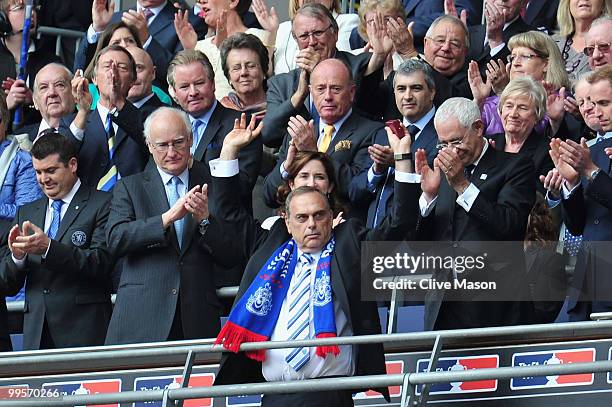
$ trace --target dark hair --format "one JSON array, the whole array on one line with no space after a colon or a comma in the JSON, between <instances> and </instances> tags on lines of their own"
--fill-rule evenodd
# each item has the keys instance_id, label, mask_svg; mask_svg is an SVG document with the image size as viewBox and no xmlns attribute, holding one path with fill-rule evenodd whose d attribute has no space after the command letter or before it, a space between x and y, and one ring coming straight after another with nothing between
<instances>
[{"instance_id":1,"label":"dark hair","mask_svg":"<svg viewBox=\"0 0 612 407\"><path fill-rule=\"evenodd\" d=\"M221 63L225 77L230 81L229 68L227 65L227 58L230 51L236 49L248 49L255 52L259 59L259 63L266 79L269 68L269 58L268 51L259 38L254 35L245 33L236 33L223 41L220 47L220 53Z\"/></svg>"},{"instance_id":2,"label":"dark hair","mask_svg":"<svg viewBox=\"0 0 612 407\"><path fill-rule=\"evenodd\" d=\"M285 214L289 217L290 215L290 203L292 199L298 196L303 195L309 193L314 193L320 195L324 200L326 204L326 210L331 210L331 205L328 197L324 193L313 187L309 186L301 186L291 191L287 196L284 207Z\"/></svg>"},{"instance_id":3,"label":"dark hair","mask_svg":"<svg viewBox=\"0 0 612 407\"><path fill-rule=\"evenodd\" d=\"M239 0L237 5L236 6L235 10L237 14L239 14L242 19L242 15L248 11L251 6L252 0Z\"/></svg>"},{"instance_id":4,"label":"dark hair","mask_svg":"<svg viewBox=\"0 0 612 407\"><path fill-rule=\"evenodd\" d=\"M102 49L106 48L109 44L114 32L121 28L124 28L128 30L134 38L137 46L142 49L143 48L138 34L136 30L131 26L126 24L122 21L109 25L100 35L95 51L94 56L98 55ZM90 80L92 79L95 66L94 59L88 65L84 72L84 76Z\"/></svg>"},{"instance_id":5,"label":"dark hair","mask_svg":"<svg viewBox=\"0 0 612 407\"><path fill-rule=\"evenodd\" d=\"M326 153L315 151L301 151L296 153L295 157L290 165L285 169L289 175L286 181L279 186L277 190L276 197L277 202L280 206L281 210L284 210L286 200L291 190L289 186L289 181L295 179L301 169L309 162L315 160L321 162L324 168L329 181L330 186L334 186L332 190L328 195L329 204L336 216L340 212L346 212L346 208L339 197L337 192L339 187L336 180L334 164Z\"/></svg>"},{"instance_id":6,"label":"dark hair","mask_svg":"<svg viewBox=\"0 0 612 407\"><path fill-rule=\"evenodd\" d=\"M30 152L33 158L38 160L42 160L53 154L58 154L60 162L67 166L70 160L77 157L77 150L74 144L68 139L62 135L54 131L51 131L41 136L34 144Z\"/></svg>"},{"instance_id":7,"label":"dark hair","mask_svg":"<svg viewBox=\"0 0 612 407\"><path fill-rule=\"evenodd\" d=\"M558 240L558 236L553 217L551 211L548 206L543 195L539 191L536 194L536 202L531 211L528 220L525 242L527 246L535 244L543 245L548 242L552 242Z\"/></svg>"},{"instance_id":8,"label":"dark hair","mask_svg":"<svg viewBox=\"0 0 612 407\"><path fill-rule=\"evenodd\" d=\"M137 77L136 64L134 59L132 55L124 47L117 45L109 45L96 54L93 62L94 66L92 73L93 76L96 76L96 71L97 73L99 59L105 54L109 52L114 51L122 52L128 56L129 63L130 79L133 81L135 81Z\"/></svg>"}]
</instances>

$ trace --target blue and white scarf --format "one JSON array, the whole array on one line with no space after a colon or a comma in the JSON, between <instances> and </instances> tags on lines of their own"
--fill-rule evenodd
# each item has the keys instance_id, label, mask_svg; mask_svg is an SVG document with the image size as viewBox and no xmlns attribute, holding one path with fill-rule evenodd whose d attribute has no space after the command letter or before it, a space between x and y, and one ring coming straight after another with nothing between
<instances>
[{"instance_id":1,"label":"blue and white scarf","mask_svg":"<svg viewBox=\"0 0 612 407\"><path fill-rule=\"evenodd\" d=\"M257 342L269 340L275 327L297 263L297 249L295 241L291 239L276 250L259 272L249 287L232 310L226 323L217 337L215 344L222 344L226 349L237 353L242 342ZM330 272L331 258L335 245L335 240L333 235L322 252L316 268L313 296L313 319L316 338L337 337L331 285ZM324 358L327 354L332 353L336 356L341 352L338 346L318 346L316 352L318 356ZM245 356L258 361L265 361L265 350L248 351Z\"/></svg>"}]
</instances>

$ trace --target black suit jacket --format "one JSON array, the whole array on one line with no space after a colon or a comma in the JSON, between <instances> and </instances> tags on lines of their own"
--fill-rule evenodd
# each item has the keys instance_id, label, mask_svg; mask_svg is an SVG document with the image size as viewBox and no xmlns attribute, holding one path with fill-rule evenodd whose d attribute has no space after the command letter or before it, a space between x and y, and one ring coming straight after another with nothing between
<instances>
[{"instance_id":1,"label":"black suit jacket","mask_svg":"<svg viewBox=\"0 0 612 407\"><path fill-rule=\"evenodd\" d=\"M426 298L425 313L425 329L450 329L508 325L530 321L530 310L524 308L530 303L522 301L528 290L525 285L525 266L522 243L525 235L528 216L535 201L535 192L533 163L527 157L501 152L489 147L472 173L471 181L480 191L469 212L456 203L457 195L443 176L434 210L426 217L419 216L417 235L420 240L451 242L461 241L478 242L493 241L516 242L510 251L507 246L501 256L501 266L488 266L487 273L505 293L517 293L517 302L496 301L490 292L475 292L471 297L466 294L465 301L445 302L445 290L430 290ZM451 281L450 273L440 272L435 276L438 281Z\"/></svg>"},{"instance_id":2,"label":"black suit jacket","mask_svg":"<svg viewBox=\"0 0 612 407\"><path fill-rule=\"evenodd\" d=\"M364 169L369 168L372 163L367 150L374 139L386 138L386 133L381 123L369 120L353 111L334 136L327 150L328 154L334 165L338 191L341 197L345 199L348 197L348 189L354 177ZM286 160L289 138L286 137L280 150L277 164L265 179L264 188L264 201L270 207L275 208L279 206L276 200L276 193L279 187L284 181L281 176L280 165ZM315 140L318 136L318 126L315 126Z\"/></svg>"},{"instance_id":3,"label":"black suit jacket","mask_svg":"<svg viewBox=\"0 0 612 407\"><path fill-rule=\"evenodd\" d=\"M609 254L610 250L605 243L591 243L595 242L607 242L612 240L612 186L610 161L603 150L612 146L612 139L606 139L590 147L591 156L594 162L602 171L591 181L582 178L581 183L568 199L562 199L563 211L563 220L570 232L574 235L583 235L583 243L577 257L575 269L569 293L568 313L574 314L575 319L588 319L590 315L578 315L574 309L579 300L586 300L592 302L592 312L608 312L612 310L612 279L609 272L612 260Z\"/></svg>"},{"instance_id":4,"label":"black suit jacket","mask_svg":"<svg viewBox=\"0 0 612 407\"><path fill-rule=\"evenodd\" d=\"M469 27L470 45L467 56L466 61L474 60L478 63L482 77L485 77L486 69L486 64L492 59L497 60L500 59L506 63L506 58L510 53L508 47L508 43L511 37L519 33L535 30L535 27L528 24L519 16L516 20L507 27L503 32L504 47L491 59L489 43L485 46L486 28L484 24Z\"/></svg>"},{"instance_id":5,"label":"black suit jacket","mask_svg":"<svg viewBox=\"0 0 612 407\"><path fill-rule=\"evenodd\" d=\"M367 206L368 208L366 225L369 229L377 226L382 222L384 217L391 209L394 184L394 171L388 171L373 192L368 187L368 181L367 174L370 167L363 169L361 173L355 177L349 186L348 191L350 202L360 207ZM411 153L414 155L418 149L425 149L429 165L433 168L433 161L437 155L438 151L436 147L438 138L434 125L433 117L423 129L411 146ZM383 137L375 140L375 143L381 145L388 145L388 138L385 132ZM376 214L378 206L381 206L382 212L377 219ZM376 224L373 222L376 218Z\"/></svg>"},{"instance_id":6,"label":"black suit jacket","mask_svg":"<svg viewBox=\"0 0 612 407\"><path fill-rule=\"evenodd\" d=\"M148 116L159 107L166 106L158 97L154 92L153 96L138 109L140 113L143 125Z\"/></svg>"},{"instance_id":7,"label":"black suit jacket","mask_svg":"<svg viewBox=\"0 0 612 407\"><path fill-rule=\"evenodd\" d=\"M376 305L372 302L361 302L360 249L362 240L396 240L401 238L406 230L413 229L416 219L413 215L417 209L417 184L395 185L398 192L395 201L395 209L384 226L376 230L366 230L361 222L351 219L339 225L334 231L336 241L331 268L332 289L334 296L334 301L338 301L351 324L354 335L380 334L380 324ZM211 247L216 256L233 257L237 261L248 261L236 299L236 303L245 292L261 268L277 248L291 237L283 221L277 221L269 231L261 228L258 222L241 210L233 192L237 185L237 177L228 178L212 178L213 193L209 196L217 203L216 211L212 213L211 222L223 224L222 229L241 238L233 239L235 246L221 245L207 234L205 238ZM261 363L245 357L242 353L224 353L216 379L215 384L246 383L264 381L261 370ZM384 374L385 370L382 344L358 345L355 375ZM386 389L377 389L383 392L388 396Z\"/></svg>"},{"instance_id":8,"label":"black suit jacket","mask_svg":"<svg viewBox=\"0 0 612 407\"><path fill-rule=\"evenodd\" d=\"M540 135L533 131L526 139L521 149L517 154L530 158L533 162L535 170L535 184L538 191L545 195L546 191L539 179L540 174L546 176L549 171L555 167L549 154L550 149L549 144L550 140L545 135ZM504 151L505 145L505 135L502 133L490 135L489 138L495 141L495 147L497 150Z\"/></svg>"},{"instance_id":9,"label":"black suit jacket","mask_svg":"<svg viewBox=\"0 0 612 407\"><path fill-rule=\"evenodd\" d=\"M286 73L274 76L267 81L267 110L264 119L264 126L262 132L262 140L265 145L271 147L280 147L283 141L288 135L286 129L290 117L300 115L309 121L312 117L310 111L312 102L310 97L307 97L303 104L297 107L293 106L290 99L298 87L301 70L297 68ZM382 78L382 68L368 76L364 76L371 55L367 53L356 55L342 51L336 51L335 57L347 64L351 72L356 88L355 100L358 107L361 97L370 97L361 90L362 84L367 84L368 89L376 85Z\"/></svg>"},{"instance_id":10,"label":"black suit jacket","mask_svg":"<svg viewBox=\"0 0 612 407\"><path fill-rule=\"evenodd\" d=\"M559 0L530 0L529 5L526 11L524 19L526 23L540 30L545 29L547 33L552 35L557 28L557 12L559 5Z\"/></svg>"},{"instance_id":11,"label":"black suit jacket","mask_svg":"<svg viewBox=\"0 0 612 407\"><path fill-rule=\"evenodd\" d=\"M224 140L227 134L233 130L235 119L240 118L241 112L226 108L218 102L212 114L205 130L194 152L194 159L202 162L208 165L209 161L219 157ZM256 137L250 144L243 148L239 154L240 170L240 192L244 207L250 210L252 207L252 192L260 171L263 151L261 139Z\"/></svg>"},{"instance_id":12,"label":"black suit jacket","mask_svg":"<svg viewBox=\"0 0 612 407\"><path fill-rule=\"evenodd\" d=\"M180 309L184 339L196 339L216 336L220 327L219 316L219 304L215 291L212 261L207 249L201 244L198 226L190 214L185 217L182 244L180 249L173 224L164 231L161 216L169 207L166 192L156 165L151 161L142 173L121 179L114 188L112 205L106 232L107 242L110 248L117 251L117 256L125 256L115 305L106 340L106 344L116 344L164 341L168 339L175 313ZM189 189L210 181L207 167L195 160L189 174ZM211 234L221 236L221 231L209 230Z\"/></svg>"},{"instance_id":13,"label":"black suit jacket","mask_svg":"<svg viewBox=\"0 0 612 407\"><path fill-rule=\"evenodd\" d=\"M56 236L51 242L47 255L44 259L38 255L28 255L24 269L19 270L12 260L10 253L5 257L0 268L0 272L11 296L15 294L26 284L26 301L24 317L24 349L38 349L45 320L54 343L58 348L67 347L102 345L111 313L110 290L110 275L114 262L114 257L106 245L104 231L109 212L110 194L81 185L60 222L60 226ZM20 224L28 220L43 229L48 203L47 196L23 206L18 211L15 221Z\"/></svg>"},{"instance_id":14,"label":"black suit jacket","mask_svg":"<svg viewBox=\"0 0 612 407\"><path fill-rule=\"evenodd\" d=\"M98 182L108 171L114 163L117 167L119 174L123 177L137 173L143 170L149 158L149 152L144 139L142 122L139 111L130 103L126 101L124 107L112 121L119 125L115 137L115 151L112 162L110 160L107 140L104 125L97 110L89 111L84 136L82 142L74 138L75 142L79 143L78 160L81 164L78 169L79 178L87 185L96 187Z\"/></svg>"},{"instance_id":15,"label":"black suit jacket","mask_svg":"<svg viewBox=\"0 0 612 407\"><path fill-rule=\"evenodd\" d=\"M71 136L70 125L74 119L76 115L74 112L60 119L60 124L58 129L57 129L60 134L62 134L71 139L73 139ZM16 132L19 134L28 134L29 140L33 142L36 138L38 136L38 132L41 121L25 126L21 128Z\"/></svg>"}]
</instances>

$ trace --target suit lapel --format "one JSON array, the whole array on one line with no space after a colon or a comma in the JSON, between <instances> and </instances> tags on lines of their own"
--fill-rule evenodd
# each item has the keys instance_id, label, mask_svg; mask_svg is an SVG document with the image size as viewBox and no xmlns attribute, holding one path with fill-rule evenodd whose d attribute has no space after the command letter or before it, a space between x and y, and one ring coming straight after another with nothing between
<instances>
[{"instance_id":1,"label":"suit lapel","mask_svg":"<svg viewBox=\"0 0 612 407\"><path fill-rule=\"evenodd\" d=\"M417 149L422 148L429 152L437 142L437 135L433 123L433 117L423 129L411 147L411 152L415 153Z\"/></svg>"},{"instance_id":2,"label":"suit lapel","mask_svg":"<svg viewBox=\"0 0 612 407\"><path fill-rule=\"evenodd\" d=\"M158 33L164 29L171 23L173 22L173 18L174 14L170 9L172 6L168 3L160 12L155 18L148 28L149 34L153 37Z\"/></svg>"},{"instance_id":3,"label":"suit lapel","mask_svg":"<svg viewBox=\"0 0 612 407\"><path fill-rule=\"evenodd\" d=\"M219 102L213 112L207 125L204 133L201 138L197 147L194 154L194 159L198 161L202 161L208 146L221 127L222 106Z\"/></svg>"},{"instance_id":4,"label":"suit lapel","mask_svg":"<svg viewBox=\"0 0 612 407\"><path fill-rule=\"evenodd\" d=\"M340 264L337 259L338 254L335 249L334 252L332 263L330 270L330 274L332 290L342 309L346 316L348 321L351 321L351 316L348 298L346 294L346 288L344 282L342 269L340 268ZM337 270L337 272L333 271Z\"/></svg>"},{"instance_id":5,"label":"suit lapel","mask_svg":"<svg viewBox=\"0 0 612 407\"><path fill-rule=\"evenodd\" d=\"M528 7L526 11L525 18L524 20L530 24L535 18L539 13L545 4L545 0L531 0Z\"/></svg>"},{"instance_id":6,"label":"suit lapel","mask_svg":"<svg viewBox=\"0 0 612 407\"><path fill-rule=\"evenodd\" d=\"M484 155L476 167L475 167L471 177L471 181L475 186L479 188L483 184L489 179L489 173L492 173L495 165L496 151L489 145Z\"/></svg>"},{"instance_id":7,"label":"suit lapel","mask_svg":"<svg viewBox=\"0 0 612 407\"><path fill-rule=\"evenodd\" d=\"M356 125L354 119L354 114L352 113L343 124L336 134L333 138L326 152L328 155L332 155L335 151L335 148L339 141L348 139L353 133L356 129Z\"/></svg>"},{"instance_id":8,"label":"suit lapel","mask_svg":"<svg viewBox=\"0 0 612 407\"><path fill-rule=\"evenodd\" d=\"M55 238L55 240L60 241L68 229L76 219L78 215L85 205L89 198L90 191L86 186L82 184L71 201L69 206L66 212L61 220L59 228Z\"/></svg>"},{"instance_id":9,"label":"suit lapel","mask_svg":"<svg viewBox=\"0 0 612 407\"><path fill-rule=\"evenodd\" d=\"M184 218L184 224L182 242L182 253L186 253L193 240L194 235L198 226L195 220L191 214L190 214ZM202 186L205 181L202 172L199 167L198 162L194 162L193 168L189 171L189 185L187 191L189 191L197 185Z\"/></svg>"},{"instance_id":10,"label":"suit lapel","mask_svg":"<svg viewBox=\"0 0 612 407\"><path fill-rule=\"evenodd\" d=\"M160 214L166 212L169 208L169 206L165 188L156 166L153 161L150 161L145 169L143 179L143 184L149 200L153 209L153 213ZM174 228L172 224L170 232L170 241L179 254L180 251Z\"/></svg>"},{"instance_id":11,"label":"suit lapel","mask_svg":"<svg viewBox=\"0 0 612 407\"><path fill-rule=\"evenodd\" d=\"M22 216L22 221L27 219L31 221L35 225L39 227L39 228L44 230L46 213L49 200L46 196L42 196L44 197L34 202L29 212L28 216Z\"/></svg>"}]
</instances>

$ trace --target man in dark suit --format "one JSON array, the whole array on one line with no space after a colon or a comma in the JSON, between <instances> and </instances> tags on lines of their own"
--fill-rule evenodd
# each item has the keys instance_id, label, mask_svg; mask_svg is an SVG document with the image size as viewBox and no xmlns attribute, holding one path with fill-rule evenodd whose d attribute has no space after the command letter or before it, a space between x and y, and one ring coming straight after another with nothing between
<instances>
[{"instance_id":1,"label":"man in dark suit","mask_svg":"<svg viewBox=\"0 0 612 407\"><path fill-rule=\"evenodd\" d=\"M76 132L79 126L84 126L89 108L83 109L78 114L74 114L75 100L73 96L71 83L73 75L65 66L58 63L50 63L41 69L37 74L34 80L33 93L33 101L35 108L41 113L42 121L21 128L18 132L28 134L29 139L33 142L42 134L49 129L68 135L72 132Z\"/></svg>"},{"instance_id":2,"label":"man in dark suit","mask_svg":"<svg viewBox=\"0 0 612 407\"><path fill-rule=\"evenodd\" d=\"M105 244L104 229L108 218L110 195L82 184L77 175L76 149L68 139L57 133L44 135L32 148L33 164L39 184L46 196L19 209L13 227L8 234L8 247L11 253L2 262L0 272L11 293L15 293L26 283L26 301L24 319L24 349L39 349L102 345L111 313L110 290L110 273L115 258Z\"/></svg>"},{"instance_id":3,"label":"man in dark suit","mask_svg":"<svg viewBox=\"0 0 612 407\"><path fill-rule=\"evenodd\" d=\"M218 158L225 135L233 129L235 120L240 117L240 113L222 106L215 98L215 92L214 71L207 57L198 50L186 50L178 53L171 62L168 68L168 81L170 93L174 100L189 116L194 141L191 150L194 160L200 161L206 164L212 159ZM261 140L255 140L241 152L241 166L240 170L241 184L241 193L245 207L250 209L252 199L251 194L260 170L262 153Z\"/></svg>"},{"instance_id":4,"label":"man in dark suit","mask_svg":"<svg viewBox=\"0 0 612 407\"><path fill-rule=\"evenodd\" d=\"M286 202L286 221L276 221L269 231L264 229L241 208L233 190L237 187L237 150L259 131L252 125L247 129L241 124L240 128L227 135L219 160L210 163L213 176L210 201L214 201L217 209L211 211L211 224L219 223L226 232L241 237L233 240L235 246L221 246L210 236L205 236L215 256L232 257L237 261L248 261L232 313L216 340L235 352L244 338L232 340L237 325L247 331L255 329L249 322L265 324L267 329L258 332L256 341L299 339L370 334L379 333L380 327L375 303L361 301L360 248L362 240L398 239L406 229L414 229L418 183L397 183L395 209L384 226L375 231L367 231L361 222L351 219L332 229L333 215L326 197L313 187L303 186L291 191ZM384 374L383 348L379 343L369 345L329 347L334 349L282 349L259 352L255 355L242 353L225 353L221 362L215 384L300 380L321 377ZM264 395L261 406L315 405L323 407L352 405L351 390ZM412 165L409 137L400 140L391 136L390 142L397 155L396 167L399 174L411 175ZM263 317L249 321L249 309L258 312L257 292L269 290L281 306L270 312L258 313ZM272 275L272 280L286 278L286 285L281 281L272 289L261 274L275 267L266 268L282 246L284 255L275 264L286 264L275 270L286 270L287 274ZM318 303L310 293L311 283L326 295ZM317 322L319 316L335 324L323 332ZM376 389L387 396L387 389ZM300 312L310 308L313 312ZM260 304L266 308L266 300ZM300 321L292 325L291 320Z\"/></svg>"},{"instance_id":5,"label":"man in dark suit","mask_svg":"<svg viewBox=\"0 0 612 407\"><path fill-rule=\"evenodd\" d=\"M362 82L371 82L374 87L382 78L382 65L391 48L383 44L382 38L385 34L384 27L369 32L373 52L357 55L337 50L338 25L334 17L326 7L316 3L309 3L302 6L297 12L292 23L292 32L300 50L297 57L297 68L289 72L272 77L267 83L267 108L262 136L264 144L271 147L279 147L284 142L283 133L277 130L287 128L290 117L299 115L308 120L312 118L317 123L319 114L315 109L309 85L309 78L318 63L330 58L339 59L348 66L355 84L355 99L366 98L370 96L361 92Z\"/></svg>"},{"instance_id":6,"label":"man in dark suit","mask_svg":"<svg viewBox=\"0 0 612 407\"><path fill-rule=\"evenodd\" d=\"M264 187L266 204L271 207L277 207L276 192L279 186L288 176L286 169L290 163L286 162L289 155L289 149L293 147L297 151L316 151L325 152L330 156L335 168L338 192L343 197L347 197L349 185L355 175L371 165L367 150L374 139L387 138L380 123L368 120L352 110L352 102L355 96L356 88L351 77L351 73L346 65L338 59L327 59L318 64L313 71L310 80L310 91L315 107L321 116L317 123L299 116L290 118L285 137L277 165L266 178Z\"/></svg>"},{"instance_id":7,"label":"man in dark suit","mask_svg":"<svg viewBox=\"0 0 612 407\"><path fill-rule=\"evenodd\" d=\"M431 166L437 153L436 147L438 139L434 126L435 107L433 103L436 92L432 69L427 63L413 58L402 63L395 72L394 80L395 100L397 107L402 113L402 124L407 137L413 138L411 145L411 153L415 154L418 149L425 150L428 162ZM393 167L393 155L388 143L387 134L378 133L382 138L375 140L375 144L369 148L370 157L373 162L372 166L363 170L349 186L349 198L352 204L368 205L367 228L373 228L381 224L383 219L390 209L392 202L395 169Z\"/></svg>"},{"instance_id":8,"label":"man in dark suit","mask_svg":"<svg viewBox=\"0 0 612 407\"><path fill-rule=\"evenodd\" d=\"M136 66L136 79L129 91L127 100L131 102L135 107L139 109L143 123L150 114L159 107L165 105L152 90L152 83L155 76L156 69L148 53L137 47L129 47L127 49L134 59Z\"/></svg>"},{"instance_id":9,"label":"man in dark suit","mask_svg":"<svg viewBox=\"0 0 612 407\"><path fill-rule=\"evenodd\" d=\"M529 214L535 200L534 168L530 158L495 150L483 138L484 127L478 107L470 100L463 98L450 98L437 110L434 122L440 143L440 151L434 161L433 171L426 163L424 153L418 152L416 160L417 172L421 173L421 186L423 193L420 199L420 213L417 229L418 240L450 242L506 242L501 250L493 245L476 246L476 252L489 251L485 269L459 274L447 269L437 270L433 276L438 282L469 281L495 281L498 290L459 291L449 302L445 289L428 290L425 300L425 329L455 329L507 325L529 322L531 311L523 295L527 293L523 253L523 243Z\"/></svg>"},{"instance_id":10,"label":"man in dark suit","mask_svg":"<svg viewBox=\"0 0 612 407\"><path fill-rule=\"evenodd\" d=\"M170 0L137 0L136 10L129 10L122 12L115 12L108 1L95 0L92 7L92 14L93 22L80 44L75 63L75 69L84 69L93 57L100 34L110 25L122 21L134 28L144 49L148 52L158 70L155 84L162 89L166 89L167 85L165 81L166 68L176 52L180 51L182 47L177 35L174 25L174 17L177 10ZM195 15L192 8L188 9L189 21L194 28L199 39L203 39L207 31L207 27L203 19Z\"/></svg>"},{"instance_id":11,"label":"man in dark suit","mask_svg":"<svg viewBox=\"0 0 612 407\"><path fill-rule=\"evenodd\" d=\"M583 235L583 243L579 251L569 294L568 311L570 319L575 321L588 320L591 312L612 312L612 280L609 275L610 251L605 242L612 240L612 208L610 192L611 161L606 154L605 149L612 147L612 66L605 66L587 77L590 102L594 105L594 113L604 134L600 134L596 139L588 143L583 139L580 144L568 140L564 143L556 140L552 143L556 167L564 180L562 191L563 219L569 231L574 235Z\"/></svg>"},{"instance_id":12,"label":"man in dark suit","mask_svg":"<svg viewBox=\"0 0 612 407\"><path fill-rule=\"evenodd\" d=\"M559 0L528 0L526 3L526 10L523 18L526 23L538 29L546 32L551 35L552 35L557 28L558 24L557 19L557 12L559 5Z\"/></svg>"},{"instance_id":13,"label":"man in dark suit","mask_svg":"<svg viewBox=\"0 0 612 407\"><path fill-rule=\"evenodd\" d=\"M473 60L478 62L482 76L485 76L486 69L488 61L501 59L505 63L507 57L510 53L507 45L511 37L519 33L535 30L535 28L524 21L520 14L527 0L487 0L485 7L485 13L486 23L479 25L469 27L470 45L467 57L469 61Z\"/></svg>"},{"instance_id":14,"label":"man in dark suit","mask_svg":"<svg viewBox=\"0 0 612 407\"><path fill-rule=\"evenodd\" d=\"M127 99L128 91L136 79L136 68L134 60L126 49L116 45L112 45L101 50L94 61L93 83L97 86L100 96L95 110L89 111L85 127L73 133L74 137L80 144L78 156L79 160L88 164L79 168L79 176L85 185L89 185L101 190L110 191L119 178L137 173L143 170L148 160L149 154L142 133L142 122L139 111Z\"/></svg>"},{"instance_id":15,"label":"man in dark suit","mask_svg":"<svg viewBox=\"0 0 612 407\"><path fill-rule=\"evenodd\" d=\"M189 169L192 139L189 120L185 113L169 107L162 107L149 116L145 124L145 134L153 159L142 173L121 179L113 192L113 200L107 228L107 242L110 248L117 250L117 255L125 257L115 305L106 340L106 344L115 344L203 338L215 336L219 329L219 304L215 291L212 262L207 248L201 245L201 237L206 231L208 221L201 211L203 186L209 177L206 166L196 160ZM216 230L215 234L219 239L223 233Z\"/></svg>"}]
</instances>

